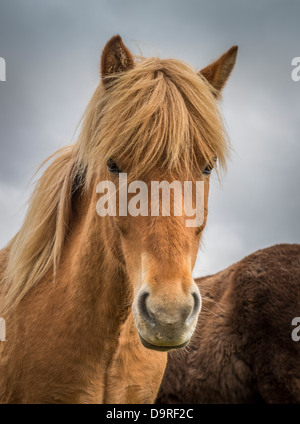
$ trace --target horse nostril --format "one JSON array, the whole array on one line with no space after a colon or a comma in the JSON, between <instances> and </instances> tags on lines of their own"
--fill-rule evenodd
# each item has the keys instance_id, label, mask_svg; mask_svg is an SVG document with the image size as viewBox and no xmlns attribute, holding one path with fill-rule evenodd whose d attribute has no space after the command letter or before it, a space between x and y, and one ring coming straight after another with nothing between
<instances>
[{"instance_id":1,"label":"horse nostril","mask_svg":"<svg viewBox=\"0 0 300 424\"><path fill-rule=\"evenodd\" d=\"M145 292L139 295L138 306L141 314L146 320L152 324L155 324L155 320L151 313L149 311L146 304L146 301L150 294L151 293Z\"/></svg>"},{"instance_id":2,"label":"horse nostril","mask_svg":"<svg viewBox=\"0 0 300 424\"><path fill-rule=\"evenodd\" d=\"M194 292L191 294L194 300L194 303L193 308L191 313L187 319L187 324L189 324L195 317L200 312L201 306L201 299L200 294L196 293L198 292Z\"/></svg>"},{"instance_id":3,"label":"horse nostril","mask_svg":"<svg viewBox=\"0 0 300 424\"><path fill-rule=\"evenodd\" d=\"M194 312L195 310L197 311L200 307L200 300L199 295L195 292L193 292L192 295L194 299Z\"/></svg>"}]
</instances>

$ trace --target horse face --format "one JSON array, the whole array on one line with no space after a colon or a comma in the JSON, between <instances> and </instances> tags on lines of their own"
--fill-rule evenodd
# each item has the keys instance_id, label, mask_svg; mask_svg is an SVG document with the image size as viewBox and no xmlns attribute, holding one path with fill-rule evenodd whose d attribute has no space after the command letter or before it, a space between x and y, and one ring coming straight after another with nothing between
<instances>
[{"instance_id":1,"label":"horse face","mask_svg":"<svg viewBox=\"0 0 300 424\"><path fill-rule=\"evenodd\" d=\"M195 226L187 226L187 218L192 216L185 211L175 214L175 209L183 203L181 198L171 214L152 214L153 197L148 196L148 202L143 212L130 214L117 213L113 221L120 236L120 243L114 242L114 247L123 257L132 286L134 295L132 308L137 328L142 342L146 347L158 350L169 350L186 345L192 336L201 307L201 296L191 274L196 258L200 237L206 221L209 171L216 156L224 160L227 149L223 134L223 129L216 106L216 101L233 68L238 48L233 47L216 61L202 70L199 75L181 65L172 67L166 73L162 62L147 73L154 60L137 66L130 52L124 45L120 36L115 36L108 42L103 51L101 61L101 75L107 98L106 109L107 115L116 114L112 122L104 120L101 135L102 157L109 158L108 169L111 174L122 174L122 170L130 174L130 165L125 163L129 156L134 156L133 164L142 162L141 173L145 173L145 165L155 158L155 164L166 155L171 165L175 160L186 165L195 162L190 171L195 168L203 173L199 178L205 181L202 195L203 205L203 221ZM153 181L173 181L173 175L163 175L161 169L154 170L155 175L143 176L144 188L149 189ZM146 138L152 140L152 150L140 142ZM126 206L130 209L132 189L126 198ZM199 153L210 163L201 163ZM181 173L176 179L183 184L184 179ZM164 208L158 195L157 203ZM195 210L197 203L192 195ZM141 74L146 76L141 84ZM116 182L116 175L110 175ZM149 153L143 157L145 149ZM104 148L103 139L107 140ZM99 122L94 119L89 122Z\"/></svg>"},{"instance_id":2,"label":"horse face","mask_svg":"<svg viewBox=\"0 0 300 424\"><path fill-rule=\"evenodd\" d=\"M148 216L117 215L114 222L120 235L120 244L134 295L132 310L141 341L145 347L158 350L169 350L185 346L189 341L194 331L201 308L201 296L199 290L192 277L192 271L196 258L202 231L205 227L209 184L208 177L204 183L203 199L204 219L199 226L188 227L191 217L187 217L183 206L182 216L175 216L176 202L180 202L184 205L185 197L182 189L182 198L176 198L175 190L170 189L170 216L162 216L165 207L163 195L159 196L159 216L152 216L153 208L153 192L151 192L151 180L144 182L148 189ZM192 203L196 207L196 191L195 182L193 182L193 189ZM159 176L156 174L152 179L164 181L170 179L163 175ZM134 194L128 194L128 211L134 198ZM184 181L177 181L184 188Z\"/></svg>"}]
</instances>

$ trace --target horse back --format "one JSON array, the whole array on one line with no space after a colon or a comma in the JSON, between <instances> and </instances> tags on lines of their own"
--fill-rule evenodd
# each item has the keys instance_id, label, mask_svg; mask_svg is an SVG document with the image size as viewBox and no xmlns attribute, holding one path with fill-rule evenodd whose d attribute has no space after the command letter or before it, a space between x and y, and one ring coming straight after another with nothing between
<instances>
[{"instance_id":1,"label":"horse back","mask_svg":"<svg viewBox=\"0 0 300 424\"><path fill-rule=\"evenodd\" d=\"M253 403L257 402L278 403L300 403L300 342L295 342L292 337L292 320L300 314L300 244L281 244L257 251L217 274L197 279L196 281L203 298L203 306L195 334L188 350L169 354L167 369L161 387L158 399L158 403Z\"/></svg>"},{"instance_id":2,"label":"horse back","mask_svg":"<svg viewBox=\"0 0 300 424\"><path fill-rule=\"evenodd\" d=\"M292 339L292 332L294 328L292 324L293 319L300 316L300 245L294 244L280 244L266 249L260 250L242 260L236 267L232 281L230 300L231 308L228 318L232 331L239 334L243 344L242 355L245 362L249 364L254 375L257 389L263 399L269 403L283 403L300 402L300 344Z\"/></svg>"}]
</instances>

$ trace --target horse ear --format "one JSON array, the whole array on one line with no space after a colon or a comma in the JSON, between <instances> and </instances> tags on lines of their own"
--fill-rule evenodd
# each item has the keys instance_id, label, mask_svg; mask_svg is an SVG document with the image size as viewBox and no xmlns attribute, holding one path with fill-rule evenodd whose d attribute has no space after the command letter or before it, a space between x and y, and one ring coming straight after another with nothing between
<instances>
[{"instance_id":1,"label":"horse ear","mask_svg":"<svg viewBox=\"0 0 300 424\"><path fill-rule=\"evenodd\" d=\"M123 43L122 39L118 34L109 40L106 45L102 53L101 62L101 73L102 79L104 84L107 84L110 79L106 77L112 76L120 72L124 72L134 67L134 60L130 52Z\"/></svg>"},{"instance_id":2,"label":"horse ear","mask_svg":"<svg viewBox=\"0 0 300 424\"><path fill-rule=\"evenodd\" d=\"M213 86L215 90L214 93L216 97L218 97L230 75L235 64L238 48L238 46L233 46L217 60L200 71L199 75L200 74L206 78L209 83Z\"/></svg>"}]
</instances>

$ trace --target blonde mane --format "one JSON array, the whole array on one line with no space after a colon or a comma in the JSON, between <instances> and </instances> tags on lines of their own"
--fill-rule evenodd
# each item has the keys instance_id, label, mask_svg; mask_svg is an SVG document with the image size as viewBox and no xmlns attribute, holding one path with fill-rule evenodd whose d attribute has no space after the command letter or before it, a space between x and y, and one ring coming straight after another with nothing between
<instances>
[{"instance_id":1,"label":"blonde mane","mask_svg":"<svg viewBox=\"0 0 300 424\"><path fill-rule=\"evenodd\" d=\"M217 156L221 166L225 166L228 149L228 142L218 107L211 86L203 77L182 61L173 59L163 60L157 58L141 59L134 68L123 74L110 77L110 88L99 85L86 110L81 133L76 148L79 161L88 167L87 180L88 185L99 167L99 160L104 165L110 157L116 159L121 170L123 161L128 167L124 171L130 172L132 177L144 175L158 166L164 166L167 170L180 172L190 170L201 175L200 159L204 157L209 163L213 156Z\"/></svg>"},{"instance_id":2,"label":"blonde mane","mask_svg":"<svg viewBox=\"0 0 300 424\"><path fill-rule=\"evenodd\" d=\"M5 277L6 291L1 313L10 309L18 303L30 289L40 281L51 270L55 273L60 261L67 233L72 217L72 194L76 177L86 170L84 177L85 187L88 191L100 170L110 158L116 160L120 168L126 162L125 172L130 172L132 178L148 173L159 166L178 173L188 171L197 175L202 175L198 159L205 158L209 163L216 155L221 166L225 165L228 148L227 138L212 88L201 75L179 60L162 60L155 58L138 60L136 66L127 72L110 79L109 86L104 87L100 82L83 116L81 131L77 143L58 152L51 164L41 177L33 193L25 220L19 232L9 244L9 259Z\"/></svg>"}]
</instances>

